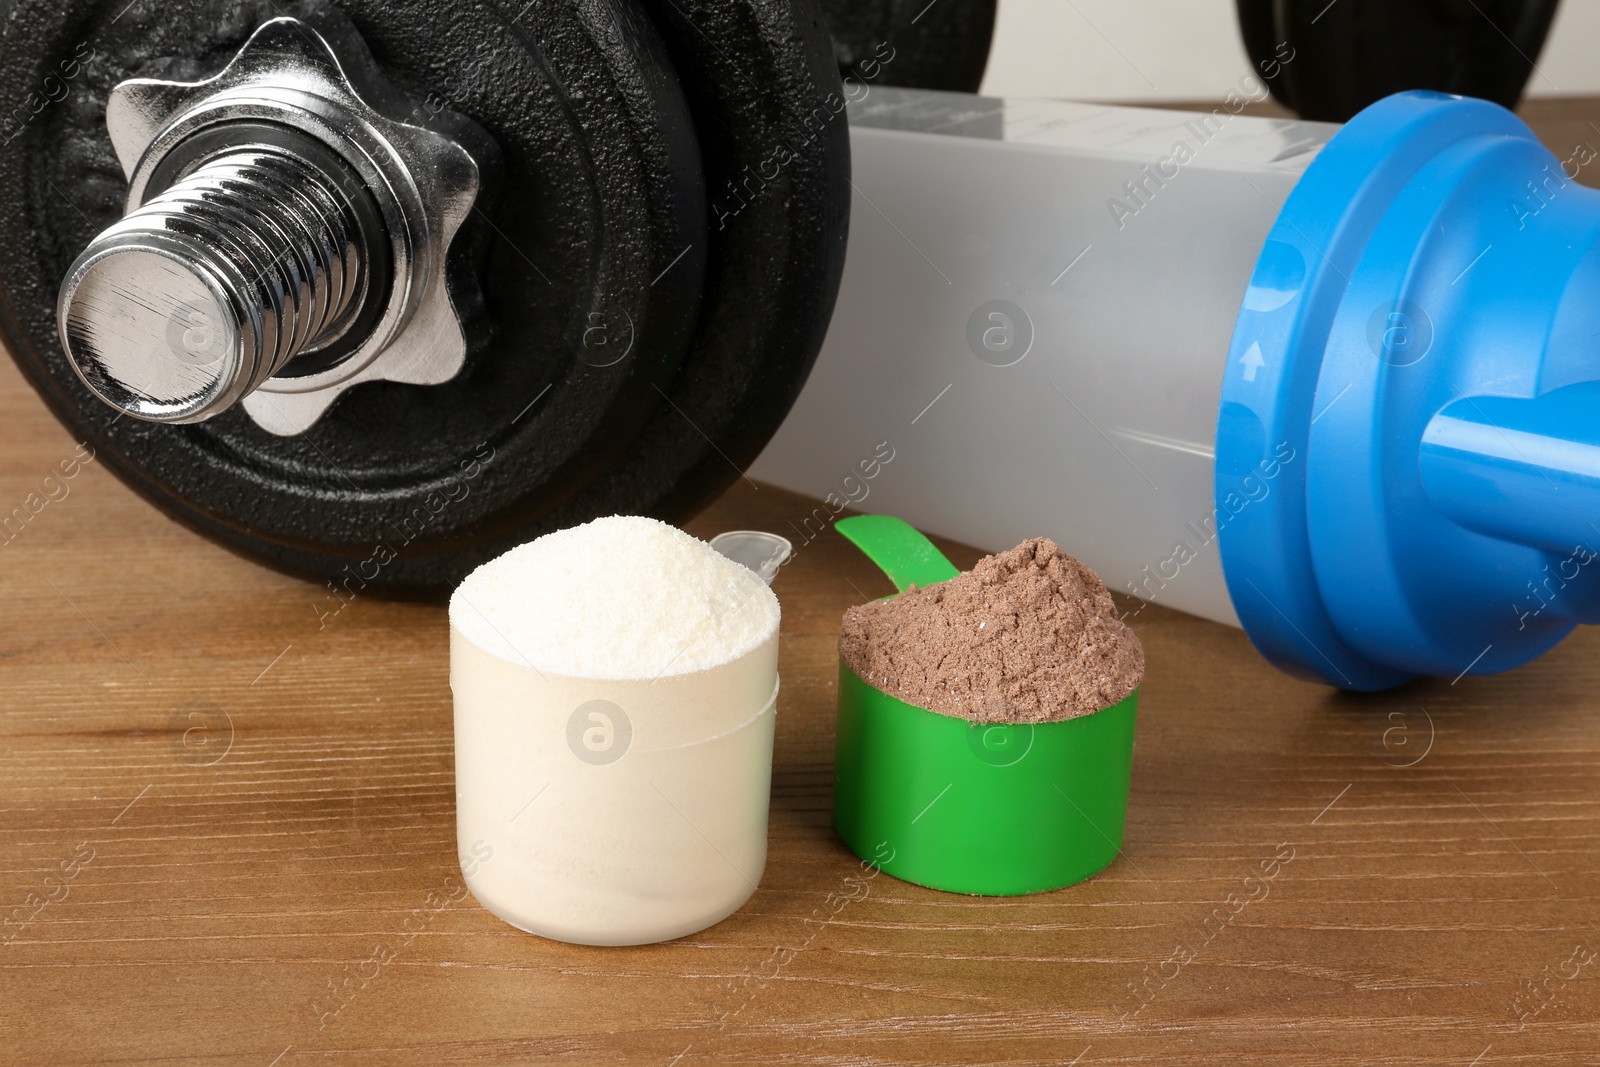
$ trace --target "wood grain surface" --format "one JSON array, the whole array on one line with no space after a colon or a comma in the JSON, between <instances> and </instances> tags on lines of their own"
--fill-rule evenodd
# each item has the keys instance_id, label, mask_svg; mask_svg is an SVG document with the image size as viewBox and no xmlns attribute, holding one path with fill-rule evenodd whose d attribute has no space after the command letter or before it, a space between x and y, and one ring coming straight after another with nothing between
<instances>
[{"instance_id":1,"label":"wood grain surface","mask_svg":"<svg viewBox=\"0 0 1600 1067\"><path fill-rule=\"evenodd\" d=\"M1278 675L1235 630L1150 606L1132 617L1148 653L1125 852L1105 873L1067 891L1003 900L946 895L879 876L850 891L858 865L829 829L836 628L845 607L891 589L832 531L803 546L774 584L783 604L782 676L768 865L756 896L732 918L699 935L644 949L592 949L553 943L508 928L465 896L455 858L450 694L443 608L359 599L328 619L322 590L243 561L160 516L93 462L71 464L77 448L7 363L0 362L0 515L22 505L31 517L0 537L0 1062L11 1064L443 1064L528 1063L965 1064L1600 1065L1600 633L1580 632L1539 662L1502 677L1427 680L1378 696L1347 696ZM690 528L701 536L744 526L789 532L814 502L742 481ZM1563 159L1577 141L1600 145L1600 103L1584 101L1532 108ZM945 545L963 567L979 554Z\"/></svg>"}]
</instances>

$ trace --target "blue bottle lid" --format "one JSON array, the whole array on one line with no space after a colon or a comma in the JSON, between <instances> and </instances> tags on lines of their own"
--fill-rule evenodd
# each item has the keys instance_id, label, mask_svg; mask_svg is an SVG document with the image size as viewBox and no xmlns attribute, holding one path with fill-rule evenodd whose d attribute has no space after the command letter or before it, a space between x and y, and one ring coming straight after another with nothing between
<instances>
[{"instance_id":1,"label":"blue bottle lid","mask_svg":"<svg viewBox=\"0 0 1600 1067\"><path fill-rule=\"evenodd\" d=\"M1597 156L1586 144L1560 160L1513 114L1491 103L1428 92L1393 95L1363 111L1329 142L1290 195L1259 257L1233 334L1219 412L1215 477L1220 547L1229 593L1251 641L1273 663L1297 675L1353 690L1385 689L1422 673L1450 677L1507 670L1543 654L1580 622L1600 621L1600 239L1600 194L1574 180Z\"/></svg>"}]
</instances>

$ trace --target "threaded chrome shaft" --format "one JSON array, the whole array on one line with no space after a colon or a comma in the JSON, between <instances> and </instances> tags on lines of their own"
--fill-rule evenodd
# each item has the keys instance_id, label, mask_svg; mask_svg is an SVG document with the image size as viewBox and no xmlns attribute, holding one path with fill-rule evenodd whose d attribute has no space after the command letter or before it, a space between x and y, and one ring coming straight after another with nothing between
<instances>
[{"instance_id":1,"label":"threaded chrome shaft","mask_svg":"<svg viewBox=\"0 0 1600 1067\"><path fill-rule=\"evenodd\" d=\"M298 357L327 347L352 328L370 288L367 241L351 198L366 192L353 188L349 174L337 173L299 154L269 144L235 146L210 158L100 234L74 263L60 293L60 319L63 345L82 379L107 403L137 417L164 422L197 422L229 407Z\"/></svg>"}]
</instances>

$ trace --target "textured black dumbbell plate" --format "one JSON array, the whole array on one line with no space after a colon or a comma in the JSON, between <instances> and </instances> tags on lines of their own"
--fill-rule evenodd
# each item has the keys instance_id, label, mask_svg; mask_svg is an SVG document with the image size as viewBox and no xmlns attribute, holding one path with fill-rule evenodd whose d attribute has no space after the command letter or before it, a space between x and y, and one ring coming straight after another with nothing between
<instances>
[{"instance_id":1,"label":"textured black dumbbell plate","mask_svg":"<svg viewBox=\"0 0 1600 1067\"><path fill-rule=\"evenodd\" d=\"M822 8L835 42L836 59L843 76L877 84L976 93L982 80L989 54L996 15L996 0L823 0Z\"/></svg>"},{"instance_id":2,"label":"textured black dumbbell plate","mask_svg":"<svg viewBox=\"0 0 1600 1067\"><path fill-rule=\"evenodd\" d=\"M1236 0L1241 30L1248 53L1276 99L1308 120L1346 121L1361 109L1397 91L1425 89L1479 97L1514 108L1529 78L1555 15L1558 0L1339 0Z\"/></svg>"}]
</instances>

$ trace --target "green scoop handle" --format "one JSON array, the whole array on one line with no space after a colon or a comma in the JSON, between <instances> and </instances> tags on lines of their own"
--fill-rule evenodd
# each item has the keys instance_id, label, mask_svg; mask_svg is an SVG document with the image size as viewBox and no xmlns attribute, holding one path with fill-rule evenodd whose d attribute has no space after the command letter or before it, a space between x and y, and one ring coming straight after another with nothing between
<instances>
[{"instance_id":1,"label":"green scoop handle","mask_svg":"<svg viewBox=\"0 0 1600 1067\"><path fill-rule=\"evenodd\" d=\"M835 826L845 844L858 856L896 878L941 890L984 895L1015 895L1056 889L1081 881L1108 866L1120 851L1127 811L1138 691L1098 713L1042 724L982 724L940 714L904 702L861 680L841 659L834 801ZM945 581L961 573L918 530L898 518L868 514L840 520L835 527L883 570L900 591Z\"/></svg>"},{"instance_id":2,"label":"green scoop handle","mask_svg":"<svg viewBox=\"0 0 1600 1067\"><path fill-rule=\"evenodd\" d=\"M839 520L834 526L845 538L854 544L889 577L899 591L903 592L912 584L923 587L955 578L961 572L921 532L899 518L880 515L862 515Z\"/></svg>"}]
</instances>

